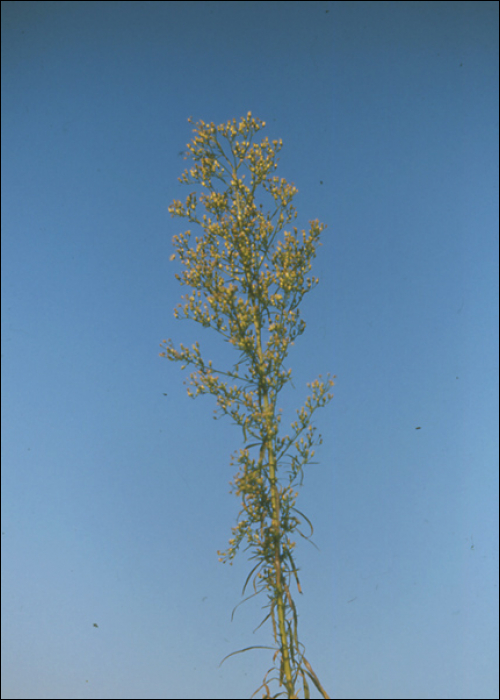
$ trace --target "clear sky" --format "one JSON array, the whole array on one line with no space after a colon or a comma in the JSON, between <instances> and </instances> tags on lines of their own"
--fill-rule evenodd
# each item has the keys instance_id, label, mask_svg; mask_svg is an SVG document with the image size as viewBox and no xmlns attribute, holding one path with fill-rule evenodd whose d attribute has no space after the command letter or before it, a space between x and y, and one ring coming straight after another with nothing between
<instances>
[{"instance_id":1,"label":"clear sky","mask_svg":"<svg viewBox=\"0 0 500 700\"><path fill-rule=\"evenodd\" d=\"M300 635L316 673L333 698L498 698L498 2L2 2L2 634L2 698L249 698L272 663L271 652L255 650L219 663L226 654L249 645L271 643L269 626L253 633L263 615L264 597L243 605L230 617L251 566L243 552L232 567L218 563L217 549L225 549L239 506L229 491L231 453L242 446L240 431L227 420L213 422L214 397L187 398L180 366L159 357L163 337L186 343L198 339L211 359L228 350L218 336L172 316L181 294L171 239L187 226L167 213L169 202L188 193L176 180L187 163L178 155L193 135L187 117L220 123L251 112L268 123L261 135L283 139L278 174L297 185L298 227L317 217L328 225L313 271L321 280L301 308L308 325L289 358L296 388L282 397L290 417L307 396L306 382L327 371L337 375L334 401L315 415L324 439L296 504L313 520L317 548L300 541L297 556L304 593L298 601Z\"/></svg>"}]
</instances>

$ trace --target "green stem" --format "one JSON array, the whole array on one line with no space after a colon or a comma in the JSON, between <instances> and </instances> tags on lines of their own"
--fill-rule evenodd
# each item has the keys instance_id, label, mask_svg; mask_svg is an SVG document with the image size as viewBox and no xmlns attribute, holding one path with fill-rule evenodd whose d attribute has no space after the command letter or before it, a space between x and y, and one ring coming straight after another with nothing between
<instances>
[{"instance_id":1,"label":"green stem","mask_svg":"<svg viewBox=\"0 0 500 700\"><path fill-rule=\"evenodd\" d=\"M262 407L266 422L265 434L264 439L267 443L269 471L269 476L271 487L272 519L272 525L274 533L274 559L276 602L277 606L279 634L281 645L281 649L285 687L289 698L295 697L295 692L290 661L290 653L285 621L286 615L285 592L282 579L281 540L281 531L280 502L277 479L277 465L272 440L272 430L275 418L274 410L269 401L267 385L263 385L262 392ZM260 320L254 305L254 324L256 332L257 354L259 359L261 376L263 376L264 364L263 359Z\"/></svg>"}]
</instances>

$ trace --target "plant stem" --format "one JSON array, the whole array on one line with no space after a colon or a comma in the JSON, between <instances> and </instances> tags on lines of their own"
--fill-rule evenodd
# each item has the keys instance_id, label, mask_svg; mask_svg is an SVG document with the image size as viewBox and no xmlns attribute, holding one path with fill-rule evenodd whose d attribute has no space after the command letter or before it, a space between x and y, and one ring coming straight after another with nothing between
<instances>
[{"instance_id":1,"label":"plant stem","mask_svg":"<svg viewBox=\"0 0 500 700\"><path fill-rule=\"evenodd\" d=\"M283 665L284 682L289 698L295 697L295 692L290 662L290 653L286 631L285 612L286 607L284 586L282 581L281 532L280 500L277 479L277 465L272 441L273 429L276 420L274 408L270 403L264 373L260 319L254 305L254 325L256 333L257 353L259 360L261 377L265 380L261 383L262 389L262 401L263 411L266 418L266 433L263 437L267 444L269 471L269 478L271 486L272 526L274 533L274 557L275 589L278 618L278 624Z\"/></svg>"}]
</instances>

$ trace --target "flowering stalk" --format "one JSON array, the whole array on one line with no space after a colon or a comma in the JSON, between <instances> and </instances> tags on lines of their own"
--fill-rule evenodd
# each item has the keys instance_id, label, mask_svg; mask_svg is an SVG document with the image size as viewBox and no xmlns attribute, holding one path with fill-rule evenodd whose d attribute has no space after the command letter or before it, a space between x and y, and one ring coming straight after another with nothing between
<instances>
[{"instance_id":1,"label":"flowering stalk","mask_svg":"<svg viewBox=\"0 0 500 700\"><path fill-rule=\"evenodd\" d=\"M247 578L244 589L252 578L254 593L267 592L269 613L262 622L271 619L274 641L274 666L269 669L259 690L264 689L264 698L279 697L284 693L271 696L269 682L276 679L288 698L298 698L298 683L302 685L305 698L309 698L308 678L328 698L306 657L297 632L297 612L290 588L292 577L302 593L293 553L296 543L292 538L295 532L308 539L298 527L305 521L313 531L309 519L296 508L298 482L302 483L303 468L314 457L315 429L310 420L314 412L332 399L333 378L317 379L309 385L311 393L292 424L290 434L280 435L281 412L277 404L280 390L291 380L291 369L286 369L284 362L295 339L306 329L298 308L302 299L319 281L308 276L324 225L312 220L308 231L284 230L297 215L292 203L297 188L274 175L282 140L254 142L254 137L266 124L249 114L237 123L234 119L218 126L200 121L194 127L195 136L187 148L194 163L178 180L195 187L183 202L175 200L169 208L170 215L183 217L200 227L204 235L194 238L190 230L173 237L175 252L184 269L175 277L190 289L174 312L175 318L188 318L215 330L240 353L231 369L218 369L202 358L199 343L175 349L171 340L163 340L161 356L192 366L188 394L193 398L201 394L214 394L217 404L215 419L227 414L243 430L244 446L233 458L232 464L240 465L232 486L242 505L227 551L219 552L220 560L231 563L243 541L257 562ZM269 212L263 209L265 198L272 204ZM279 672L277 678L267 679L272 670Z\"/></svg>"}]
</instances>

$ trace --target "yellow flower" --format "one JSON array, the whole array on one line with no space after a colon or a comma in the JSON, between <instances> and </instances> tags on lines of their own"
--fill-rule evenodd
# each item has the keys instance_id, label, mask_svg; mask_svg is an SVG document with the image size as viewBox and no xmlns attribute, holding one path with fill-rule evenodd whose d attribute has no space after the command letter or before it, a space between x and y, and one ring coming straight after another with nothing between
<instances>
[{"instance_id":1,"label":"yellow flower","mask_svg":"<svg viewBox=\"0 0 500 700\"><path fill-rule=\"evenodd\" d=\"M176 254L175 253L170 256L170 261L172 261L176 258Z\"/></svg>"}]
</instances>

